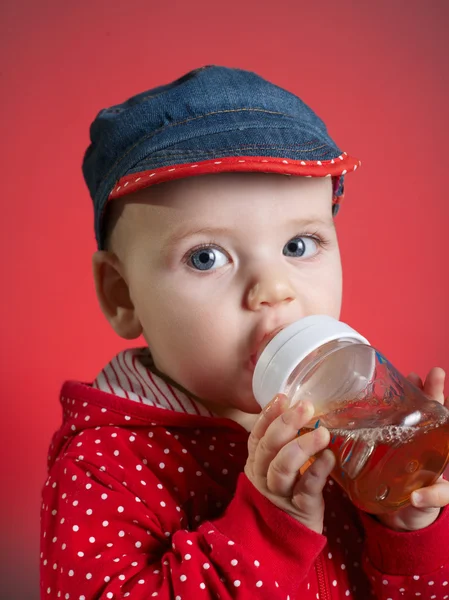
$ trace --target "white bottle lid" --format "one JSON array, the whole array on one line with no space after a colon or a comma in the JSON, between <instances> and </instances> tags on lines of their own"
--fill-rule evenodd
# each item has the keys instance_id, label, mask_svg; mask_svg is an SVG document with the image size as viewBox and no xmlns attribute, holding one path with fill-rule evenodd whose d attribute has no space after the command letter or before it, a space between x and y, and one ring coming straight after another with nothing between
<instances>
[{"instance_id":1,"label":"white bottle lid","mask_svg":"<svg viewBox=\"0 0 449 600\"><path fill-rule=\"evenodd\" d=\"M277 334L269 343L263 351L257 362L253 376L253 393L259 405L263 408L279 393L283 391L291 374L298 364L309 354L326 343L342 338L355 340L366 345L370 345L368 341L354 329L344 323L326 315L312 315L304 318L291 324Z\"/></svg>"}]
</instances>

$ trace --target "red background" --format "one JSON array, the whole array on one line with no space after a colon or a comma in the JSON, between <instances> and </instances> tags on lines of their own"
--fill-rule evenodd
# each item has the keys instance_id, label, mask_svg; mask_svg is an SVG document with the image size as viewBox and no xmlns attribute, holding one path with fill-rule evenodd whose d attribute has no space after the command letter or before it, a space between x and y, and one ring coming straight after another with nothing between
<instances>
[{"instance_id":1,"label":"red background","mask_svg":"<svg viewBox=\"0 0 449 600\"><path fill-rule=\"evenodd\" d=\"M99 109L154 86L165 83L200 65L216 64L250 69L298 94L322 116L340 147L363 160L362 169L348 178L345 204L337 219L346 276L343 318L361 331L403 371L415 370L423 375L435 364L449 370L449 263L447 177L449 46L447 31L449 4L446 0L378 0L374 3L288 0L271 4L266 0L240 2L115 0L103 1L16 0L2 3L0 18L2 132L0 248L2 259L2 314L0 454L2 461L0 509L4 556L1 562L1 595L6 598L37 598L40 486L44 483L46 452L52 434L60 422L58 390L65 377L89 380L124 343L111 332L96 303L89 260L95 248L90 200L81 175L80 163L88 141L88 126Z\"/></svg>"}]
</instances>

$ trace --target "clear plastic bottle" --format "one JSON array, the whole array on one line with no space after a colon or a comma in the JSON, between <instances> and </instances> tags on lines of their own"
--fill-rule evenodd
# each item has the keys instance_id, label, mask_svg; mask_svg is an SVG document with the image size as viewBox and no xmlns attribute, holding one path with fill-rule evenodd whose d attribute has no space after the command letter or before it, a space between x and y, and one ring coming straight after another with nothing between
<instances>
[{"instance_id":1,"label":"clear plastic bottle","mask_svg":"<svg viewBox=\"0 0 449 600\"><path fill-rule=\"evenodd\" d=\"M332 476L346 492L354 504L363 510L375 514L391 512L409 503L412 490L433 484L442 473L449 460L449 411L437 402L428 400L421 391L397 371L393 365L362 336L347 325L330 317L319 315L304 318L286 327L271 340L262 352L257 362L253 380L253 392L262 408L279 392L285 393L293 404L307 398L315 407L314 419L301 430L301 434L322 425L329 429L331 436L330 447L337 459Z\"/></svg>"}]
</instances>

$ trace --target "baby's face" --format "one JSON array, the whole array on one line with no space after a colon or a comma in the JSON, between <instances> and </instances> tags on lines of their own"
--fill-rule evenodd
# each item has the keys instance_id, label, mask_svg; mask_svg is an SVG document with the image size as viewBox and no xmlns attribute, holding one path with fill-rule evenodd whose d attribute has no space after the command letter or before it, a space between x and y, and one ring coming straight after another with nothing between
<instances>
[{"instance_id":1,"label":"baby's face","mask_svg":"<svg viewBox=\"0 0 449 600\"><path fill-rule=\"evenodd\" d=\"M264 338L275 330L307 315L325 314L338 318L341 306L342 278L339 249L331 211L332 187L330 178L303 178L268 174L226 173L193 177L155 186L136 194L126 206L116 232L118 253L134 307L157 368L202 400L212 409L224 405L252 413L260 411L252 392L252 379L256 354Z\"/></svg>"}]
</instances>

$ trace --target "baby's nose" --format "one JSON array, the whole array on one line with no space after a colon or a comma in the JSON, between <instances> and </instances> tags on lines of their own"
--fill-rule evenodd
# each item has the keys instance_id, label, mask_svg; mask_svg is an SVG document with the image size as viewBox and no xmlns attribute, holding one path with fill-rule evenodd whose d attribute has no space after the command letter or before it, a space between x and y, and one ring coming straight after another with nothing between
<instances>
[{"instance_id":1,"label":"baby's nose","mask_svg":"<svg viewBox=\"0 0 449 600\"><path fill-rule=\"evenodd\" d=\"M296 298L294 290L287 277L286 277L272 271L266 273L251 284L248 290L247 297L247 305L250 310L255 311L260 310L265 307L273 307L279 304L288 303L292 302Z\"/></svg>"}]
</instances>

